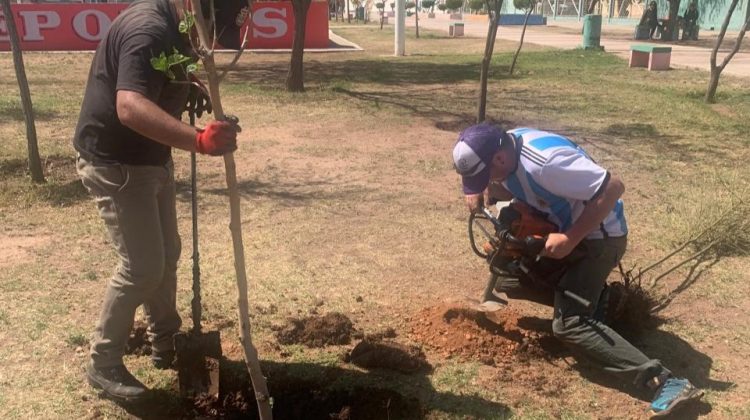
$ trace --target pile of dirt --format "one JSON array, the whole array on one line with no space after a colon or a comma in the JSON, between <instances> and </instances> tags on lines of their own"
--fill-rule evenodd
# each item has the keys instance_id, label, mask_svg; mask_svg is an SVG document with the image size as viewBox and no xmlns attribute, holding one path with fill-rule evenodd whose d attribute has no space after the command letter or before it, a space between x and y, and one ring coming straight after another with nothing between
<instances>
[{"instance_id":1,"label":"pile of dirt","mask_svg":"<svg viewBox=\"0 0 750 420\"><path fill-rule=\"evenodd\" d=\"M536 329L527 329L519 327L519 314L512 309L508 308L487 315L472 309L462 307L441 305L422 309L418 314L409 320L411 326L410 337L445 358L458 357L473 360L489 365L499 365L510 363L512 359L542 358L547 359L557 356L560 352L562 347L552 335L551 331L540 331Z\"/></svg>"},{"instance_id":2,"label":"pile of dirt","mask_svg":"<svg viewBox=\"0 0 750 420\"><path fill-rule=\"evenodd\" d=\"M344 361L351 363L366 369L380 368L393 370L408 374L422 372L428 372L432 369L431 365L427 362L425 354L420 347L403 345L392 340L379 340L365 339L356 345L345 357Z\"/></svg>"},{"instance_id":3,"label":"pile of dirt","mask_svg":"<svg viewBox=\"0 0 750 420\"><path fill-rule=\"evenodd\" d=\"M293 318L289 320L288 324L275 333L279 343L287 345L292 344L302 344L308 347L323 347L329 345L342 345L350 343L352 336L355 331L351 320L346 316L340 313L334 312L321 316L312 316L301 319Z\"/></svg>"},{"instance_id":4,"label":"pile of dirt","mask_svg":"<svg viewBox=\"0 0 750 420\"><path fill-rule=\"evenodd\" d=\"M151 344L147 335L147 325L141 321L136 321L129 336L126 346L125 353L129 355L146 356L151 354Z\"/></svg>"}]
</instances>

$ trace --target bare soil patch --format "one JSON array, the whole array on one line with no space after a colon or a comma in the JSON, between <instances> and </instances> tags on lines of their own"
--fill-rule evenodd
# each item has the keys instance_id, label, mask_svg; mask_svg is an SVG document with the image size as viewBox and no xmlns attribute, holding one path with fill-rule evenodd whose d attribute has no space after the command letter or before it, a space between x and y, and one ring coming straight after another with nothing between
<instances>
[{"instance_id":1,"label":"bare soil patch","mask_svg":"<svg viewBox=\"0 0 750 420\"><path fill-rule=\"evenodd\" d=\"M320 316L312 316L301 319L292 318L287 325L277 332L277 339L282 344L302 344L308 347L316 348L331 345L342 345L351 343L352 335L355 331L351 320L344 314L335 312Z\"/></svg>"},{"instance_id":2,"label":"bare soil patch","mask_svg":"<svg viewBox=\"0 0 750 420\"><path fill-rule=\"evenodd\" d=\"M33 257L33 251L48 244L51 240L51 236L43 234L29 235L28 233L17 235L13 233L0 233L0 268L8 267L25 262L30 262Z\"/></svg>"},{"instance_id":3,"label":"bare soil patch","mask_svg":"<svg viewBox=\"0 0 750 420\"><path fill-rule=\"evenodd\" d=\"M465 307L442 305L423 309L411 319L411 337L444 358L457 357L477 361L490 366L505 364L518 359L544 359L557 357L562 352L562 347L549 331L540 330L527 323L524 327L519 314L511 308L493 313L490 318L483 313Z\"/></svg>"}]
</instances>

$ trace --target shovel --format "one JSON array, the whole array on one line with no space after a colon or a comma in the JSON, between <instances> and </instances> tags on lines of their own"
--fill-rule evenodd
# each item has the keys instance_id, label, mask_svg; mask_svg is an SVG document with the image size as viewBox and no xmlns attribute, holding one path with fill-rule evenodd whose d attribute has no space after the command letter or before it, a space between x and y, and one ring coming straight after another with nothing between
<instances>
[{"instance_id":1,"label":"shovel","mask_svg":"<svg viewBox=\"0 0 750 420\"><path fill-rule=\"evenodd\" d=\"M196 155L194 151L191 155L191 183L193 266L193 298L191 302L191 312L193 324L193 328L187 332L179 332L174 336L174 340L180 395L185 398L193 398L202 394L206 394L218 398L219 392L219 361L222 355L220 333L216 331L203 332L201 326L201 318L202 314L198 241L197 200L196 163ZM190 124L195 125L195 112L189 112Z\"/></svg>"}]
</instances>

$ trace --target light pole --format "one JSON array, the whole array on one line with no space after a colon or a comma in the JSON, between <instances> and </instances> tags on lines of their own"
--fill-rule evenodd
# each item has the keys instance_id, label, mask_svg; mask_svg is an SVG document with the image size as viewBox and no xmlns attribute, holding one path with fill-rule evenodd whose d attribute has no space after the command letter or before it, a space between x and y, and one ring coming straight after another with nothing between
<instances>
[{"instance_id":1,"label":"light pole","mask_svg":"<svg viewBox=\"0 0 750 420\"><path fill-rule=\"evenodd\" d=\"M395 26L395 30L394 45L395 49L394 56L405 56L405 0L395 0L396 6Z\"/></svg>"}]
</instances>

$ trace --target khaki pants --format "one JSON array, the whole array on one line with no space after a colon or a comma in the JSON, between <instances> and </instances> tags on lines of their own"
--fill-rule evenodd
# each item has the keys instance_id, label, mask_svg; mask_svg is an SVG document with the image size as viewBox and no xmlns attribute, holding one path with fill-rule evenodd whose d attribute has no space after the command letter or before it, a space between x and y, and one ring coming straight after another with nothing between
<instances>
[{"instance_id":1,"label":"khaki pants","mask_svg":"<svg viewBox=\"0 0 750 420\"><path fill-rule=\"evenodd\" d=\"M172 161L163 166L108 165L91 163L80 157L77 160L77 171L84 185L94 198L100 215L108 230L119 259L115 273L107 285L102 306L100 318L92 338L90 355L95 368L103 368L121 365L123 356L137 307L143 304L148 323L148 333L154 351L161 352L173 349L172 335L180 329L181 320L176 310L176 270L181 248L180 239L177 229L174 176Z\"/></svg>"}]
</instances>

